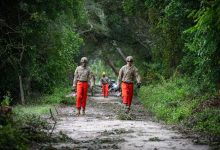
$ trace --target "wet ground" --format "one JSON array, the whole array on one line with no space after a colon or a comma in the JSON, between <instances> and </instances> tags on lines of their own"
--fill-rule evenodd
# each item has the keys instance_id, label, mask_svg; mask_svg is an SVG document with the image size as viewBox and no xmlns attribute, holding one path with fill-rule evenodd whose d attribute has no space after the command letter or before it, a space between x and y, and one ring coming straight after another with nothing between
<instances>
[{"instance_id":1,"label":"wet ground","mask_svg":"<svg viewBox=\"0 0 220 150\"><path fill-rule=\"evenodd\" d=\"M76 108L68 106L59 107L58 109L59 115L55 117L57 117L58 121L54 132L57 133L61 132L65 134L73 140L67 143L56 143L52 146L58 149L83 149L87 150L108 149L139 150L204 150L211 149L206 145L198 145L193 143L193 138L182 134L175 130L170 126L164 125L160 123L152 121L151 117L149 115L135 98L130 114L126 115L124 112L124 110L120 97L116 97L112 96L105 98L101 97L101 95L96 95L96 96L88 98L87 103L86 115L77 117L76 115ZM120 120L122 119L130 119L128 120Z\"/></svg>"}]
</instances>

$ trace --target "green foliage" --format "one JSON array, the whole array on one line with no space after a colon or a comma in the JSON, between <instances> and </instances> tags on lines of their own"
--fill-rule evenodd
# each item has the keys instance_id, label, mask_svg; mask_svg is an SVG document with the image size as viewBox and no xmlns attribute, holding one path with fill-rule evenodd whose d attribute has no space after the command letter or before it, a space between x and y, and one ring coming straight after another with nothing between
<instances>
[{"instance_id":1,"label":"green foliage","mask_svg":"<svg viewBox=\"0 0 220 150\"><path fill-rule=\"evenodd\" d=\"M38 101L40 102L38 103L49 104L62 104L60 103L73 104L71 105L75 104L75 97L66 97L66 95L68 95L71 91L71 89L69 88L65 88L61 86L62 87L55 88L54 92L52 93L54 94L50 94L42 96Z\"/></svg>"},{"instance_id":2,"label":"green foliage","mask_svg":"<svg viewBox=\"0 0 220 150\"><path fill-rule=\"evenodd\" d=\"M83 42L83 41L76 32L76 24L85 22L84 0L73 0L51 1L53 0L45 1L40 1L34 0L30 1L25 0L23 1L18 1L14 2L10 1L1 1L0 10L1 8L1 21L0 28L1 26L0 46L2 50L0 54L1 62L0 88L2 92L0 96L2 97L6 91L11 91L13 97L16 101L19 96L19 91L18 76L22 77L23 84L25 95L30 94L34 91L37 91L47 93L51 92L56 85L65 82L69 72L73 71L76 65L75 60L79 53L79 49Z\"/></svg>"},{"instance_id":3,"label":"green foliage","mask_svg":"<svg viewBox=\"0 0 220 150\"><path fill-rule=\"evenodd\" d=\"M212 91L220 87L219 72L220 53L219 50L219 38L218 34L219 30L219 16L220 5L218 1L211 2L207 0L198 1L178 0L169 0L163 1L159 0L144 0L145 7L138 5L144 1L136 0L124 0L123 3L124 12L128 15L132 15L136 17L140 14L145 17L147 20L151 42L150 47L152 61L150 61L150 67L152 63L158 65L158 70L155 70L155 74L160 74L169 79L177 70L186 73L194 78L204 89Z\"/></svg>"},{"instance_id":4,"label":"green foliage","mask_svg":"<svg viewBox=\"0 0 220 150\"><path fill-rule=\"evenodd\" d=\"M75 20L77 20L76 24L77 23L78 25L78 23L82 25L83 24L87 21L87 18L84 6L85 5L84 2L85 4L84 0L76 0L72 1L69 2L73 3L71 5L73 8L73 14L75 18Z\"/></svg>"},{"instance_id":5,"label":"green foliage","mask_svg":"<svg viewBox=\"0 0 220 150\"><path fill-rule=\"evenodd\" d=\"M8 93L4 96L3 95L3 99L1 103L1 106L9 106L12 101L11 95L10 92L6 92Z\"/></svg>"},{"instance_id":6,"label":"green foliage","mask_svg":"<svg viewBox=\"0 0 220 150\"><path fill-rule=\"evenodd\" d=\"M49 112L51 108L52 112L55 112L54 106L59 105L57 104L74 105L75 103L75 97L66 97L70 92L71 91L69 88L65 88L61 86L59 88L55 88L54 92L52 94L48 94L37 98L30 99L27 105L23 106L24 105L17 105L13 110L17 117L23 116L28 114L29 115L34 115L38 116L46 114L49 114Z\"/></svg>"},{"instance_id":7,"label":"green foliage","mask_svg":"<svg viewBox=\"0 0 220 150\"><path fill-rule=\"evenodd\" d=\"M26 139L24 134L21 130L17 130L17 129L13 127L9 124L9 125L4 126L0 128L0 136L5 138L0 138L0 149L4 149L6 150L13 149L20 150L24 150L28 149L27 143L27 139Z\"/></svg>"},{"instance_id":8,"label":"green foliage","mask_svg":"<svg viewBox=\"0 0 220 150\"><path fill-rule=\"evenodd\" d=\"M123 3L122 7L123 5L123 9L127 14L131 15L134 14L135 10L135 8L136 4L135 6L136 2L135 4L136 0L123 0L123 1L122 5Z\"/></svg>"},{"instance_id":9,"label":"green foliage","mask_svg":"<svg viewBox=\"0 0 220 150\"><path fill-rule=\"evenodd\" d=\"M169 78L175 70L175 69L180 63L181 59L183 56L182 50L184 46L184 45L181 34L188 25L188 22L186 21L187 15L187 11L185 7L189 7L184 4L184 2L178 1L171 1L165 5L161 4L163 8L158 13L163 15L157 15L155 19L154 17L153 23L155 24L151 29L151 33L157 36L154 36L154 41L155 41L152 47L152 49L153 61L156 63L160 63L163 68L164 68L162 74L163 75L167 78Z\"/></svg>"},{"instance_id":10,"label":"green foliage","mask_svg":"<svg viewBox=\"0 0 220 150\"><path fill-rule=\"evenodd\" d=\"M15 113L13 115L13 120L10 120L7 124L0 127L0 136L5 138L0 138L0 149L16 149L21 150L26 149L30 149L32 142L45 143L50 141L49 134L45 131L51 129L51 127L47 122L36 115L24 113L19 112L19 114Z\"/></svg>"},{"instance_id":11,"label":"green foliage","mask_svg":"<svg viewBox=\"0 0 220 150\"><path fill-rule=\"evenodd\" d=\"M35 62L33 62L33 66L31 72L34 84L39 88L44 91L49 91L53 90L52 88L58 84L62 83L66 78L68 73L74 70L74 69L76 65L77 64L73 63L73 59L77 54L78 56L78 51L79 47L82 42L82 38L81 40L78 35L73 31L72 32L71 26L67 25L63 27L63 25L61 24L55 24L57 23L53 24L48 27L49 33L48 37L47 38L52 45L48 49L45 53L44 51L40 56L37 56L43 60L40 61L46 61L47 63L43 65L40 63L35 58ZM57 20L63 22L65 18L62 18L62 17ZM45 59L43 57L47 56ZM49 45L48 41L47 42Z\"/></svg>"},{"instance_id":12,"label":"green foliage","mask_svg":"<svg viewBox=\"0 0 220 150\"><path fill-rule=\"evenodd\" d=\"M207 134L212 133L216 135L219 135L220 133L220 110L218 108L212 109L214 108L208 108L204 110L203 111L198 113L193 116L191 120L193 120L193 128L196 130Z\"/></svg>"},{"instance_id":13,"label":"green foliage","mask_svg":"<svg viewBox=\"0 0 220 150\"><path fill-rule=\"evenodd\" d=\"M105 72L108 77L115 78L116 80L115 74L114 74L111 72L113 71L106 67L106 66L103 61L99 60L94 60L94 61L90 66L91 70L93 70L94 75L95 73L96 79L96 84L98 84L101 77L102 77L102 73Z\"/></svg>"},{"instance_id":14,"label":"green foliage","mask_svg":"<svg viewBox=\"0 0 220 150\"><path fill-rule=\"evenodd\" d=\"M206 1L204 1L204 5L198 10L192 11L189 16L195 20L195 25L194 25L185 31L186 37L187 35L186 52L187 54L183 60L183 65L188 72L192 74L197 79L199 83L201 83L204 89L211 89L216 88L216 84L219 88L219 83L220 67L219 63L220 57L219 48L219 41L220 41L218 33L220 29L219 24L220 19L219 14L220 7L219 2L216 1L210 4Z\"/></svg>"},{"instance_id":15,"label":"green foliage","mask_svg":"<svg viewBox=\"0 0 220 150\"><path fill-rule=\"evenodd\" d=\"M23 131L24 135L25 133L25 138L29 141L35 141L41 143L41 142L43 143L51 140L52 139L48 139L49 134L46 131L49 129L51 129L51 125L47 123L47 121L39 117L39 115L33 114L23 113L22 115L20 114L17 116L16 114L16 118L14 123L13 123L15 127L19 130ZM26 126L26 130L25 128Z\"/></svg>"},{"instance_id":16,"label":"green foliage","mask_svg":"<svg viewBox=\"0 0 220 150\"><path fill-rule=\"evenodd\" d=\"M163 69L158 72L167 78L169 78L175 70L175 68L179 65L183 55L182 50L184 46L184 42L181 36L183 30L190 24L186 21L187 19L188 8L190 5L186 5L184 1L177 0L159 1L153 1L145 0L144 2L139 0L132 1L128 0L125 0L123 4L126 6L124 11L129 14L135 10L135 15L140 14L145 16L149 25L148 28L152 43L151 42L150 48L152 60L150 63L159 64ZM144 7L138 4L144 3Z\"/></svg>"},{"instance_id":17,"label":"green foliage","mask_svg":"<svg viewBox=\"0 0 220 150\"><path fill-rule=\"evenodd\" d=\"M73 105L74 101L72 98L66 98L65 95L67 95L70 90L67 88L61 88L61 87L55 89L54 94L46 96L44 96L39 100L33 99L28 103L32 103L31 104L23 106L22 105L16 106L13 110L13 114L10 114L12 119L7 118L8 121L3 125L1 121L2 126L0 126L0 136L5 138L0 138L0 149L30 149L31 145L33 142L42 143L47 143L53 141L61 141L63 142L70 139L65 138L63 133L61 136L55 137L51 137L49 133L51 126L47 123L48 122L40 117L42 115L48 115L50 112L50 108L52 112L56 114L54 107L54 105L61 103L69 104Z\"/></svg>"},{"instance_id":18,"label":"green foliage","mask_svg":"<svg viewBox=\"0 0 220 150\"><path fill-rule=\"evenodd\" d=\"M145 5L149 8L157 8L162 9L166 3L170 2L169 1L159 0L145 0Z\"/></svg>"},{"instance_id":19,"label":"green foliage","mask_svg":"<svg viewBox=\"0 0 220 150\"><path fill-rule=\"evenodd\" d=\"M90 40L89 46L85 48L96 57L102 56L103 61L105 57L112 59L116 68L122 65L123 61L116 53L116 46L121 49L127 55L133 55L143 76L143 82L152 84L141 89L141 96L146 106L160 118L164 119L170 123L176 123L189 118L194 113L194 109L203 101L200 96L207 92L213 93L220 88L220 45L219 41L220 21L220 1L196 0L192 1L188 0L139 0L107 1L97 0L86 3L88 8L85 7L84 0L65 0L59 1L47 0L49 1L35 0L12 1L2 0L0 4L1 15L0 22L0 57L1 61L0 66L1 71L0 80L0 100L5 95L2 105L8 105L11 101L10 97L17 101L19 94L19 85L18 76L22 77L23 84L25 95L31 95L31 93L52 93L52 95L45 95L41 98L41 102L48 104L71 103L76 101L64 96L71 91L63 88L54 88L58 85L67 83L66 79L68 74L74 70L78 56L84 54L84 50L79 52L84 41L77 32L76 29L88 32L84 29L86 21L92 27L88 34L82 34L86 42ZM217 112L209 109L195 114L197 120L193 127L201 131L207 131L219 133L217 127L210 122L218 122L218 117L212 116ZM91 67L99 78L104 70L109 76L112 72L100 61L95 60ZM35 112L34 107L39 108L39 114L50 107L40 108L34 106L30 108ZM181 74L193 78L173 78L171 77ZM11 91L11 96L7 96L6 91ZM87 19L85 8L89 10ZM112 44L113 41L118 44ZM31 110L23 110L28 112ZM209 119L203 120L208 117Z\"/></svg>"},{"instance_id":20,"label":"green foliage","mask_svg":"<svg viewBox=\"0 0 220 150\"><path fill-rule=\"evenodd\" d=\"M204 93L201 94L200 88L194 83L194 81L189 78L173 78L169 80L163 80L163 82L142 87L139 94L142 102L148 109L156 115L156 117L165 121L168 123L180 123L182 122L186 124L190 124L192 128L196 129L198 131L203 131L207 130L211 134L216 134L216 135L220 132L219 123L219 119L220 117L218 109L205 109L201 111L196 111L201 104L208 98L201 95L204 95ZM188 121L192 119L194 121Z\"/></svg>"},{"instance_id":21,"label":"green foliage","mask_svg":"<svg viewBox=\"0 0 220 150\"><path fill-rule=\"evenodd\" d=\"M163 80L165 80L164 77L163 75L162 77L163 71L165 66L160 64L161 63L146 63L144 64L145 68L145 74L143 76L143 80L147 82L149 84L150 82L150 84L155 82L159 82Z\"/></svg>"},{"instance_id":22,"label":"green foliage","mask_svg":"<svg viewBox=\"0 0 220 150\"><path fill-rule=\"evenodd\" d=\"M183 118L188 116L190 114L186 114L187 110L186 109L189 104L185 101L184 100L185 97L189 97L191 93L190 94L191 86L185 83L187 83L188 82L183 79L175 80L176 79L169 81L168 82L164 80L164 82L160 84L155 85L151 85L146 87L141 88L141 96L142 100L145 96L144 105L146 105L152 111L154 110L157 117L162 118L169 122L176 122ZM180 107L177 110L176 107ZM190 106L193 107L193 106L194 105Z\"/></svg>"},{"instance_id":23,"label":"green foliage","mask_svg":"<svg viewBox=\"0 0 220 150\"><path fill-rule=\"evenodd\" d=\"M141 15L145 14L146 9L147 9L145 4L146 2L139 0L123 0L122 2L122 6L123 10L127 15L131 16L138 15L143 16Z\"/></svg>"},{"instance_id":24,"label":"green foliage","mask_svg":"<svg viewBox=\"0 0 220 150\"><path fill-rule=\"evenodd\" d=\"M0 149L11 150L11 149L20 150L33 149L33 145L35 149L44 148L42 149L47 149L48 143L55 142L63 142L69 141L70 143L71 139L70 138L61 132L58 135L52 136L49 133L52 127L48 122L42 119L37 115L21 113L17 114L18 113L14 114L14 119L6 125L0 127L0 136L5 138L0 138ZM39 148L38 145L36 147L36 143L39 143Z\"/></svg>"},{"instance_id":25,"label":"green foliage","mask_svg":"<svg viewBox=\"0 0 220 150\"><path fill-rule=\"evenodd\" d=\"M16 115L17 116L22 116L26 114L33 115L38 115L49 114L49 111L50 109L54 110L54 107L52 105L44 104L45 105L40 104L38 105L28 105L24 106L20 105L16 106L13 111Z\"/></svg>"}]
</instances>

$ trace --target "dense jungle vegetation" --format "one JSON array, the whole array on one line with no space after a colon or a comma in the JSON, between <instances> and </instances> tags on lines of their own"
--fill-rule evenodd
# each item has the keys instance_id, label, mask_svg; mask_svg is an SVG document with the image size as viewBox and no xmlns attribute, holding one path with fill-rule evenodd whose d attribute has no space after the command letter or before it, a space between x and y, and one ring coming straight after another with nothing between
<instances>
[{"instance_id":1,"label":"dense jungle vegetation","mask_svg":"<svg viewBox=\"0 0 220 150\"><path fill-rule=\"evenodd\" d=\"M47 110L53 104L62 102L64 95L71 91L72 75L81 57L85 56L89 58L89 63L98 81L103 71L113 78L117 76L119 68L125 64L125 57L131 54L134 58L135 64L142 75L142 88L137 93L142 103L158 118L172 124L179 124L205 134L215 137L220 136L220 38L220 0L118 0L4 0L0 0L0 7L0 88L0 101L2 107L7 105L16 106L21 104L12 115L21 118L28 114L36 107L41 115L44 111L40 104L46 104ZM36 140L36 138L23 132L23 128L17 125L20 119L5 119L2 113L0 123L0 136L13 135L6 138L18 143L16 149L23 149L28 147L29 140ZM0 145L12 146L8 142L0 139ZM31 107L29 111L25 112L21 115L19 110L27 109ZM22 133L21 137L15 136Z\"/></svg>"}]
</instances>

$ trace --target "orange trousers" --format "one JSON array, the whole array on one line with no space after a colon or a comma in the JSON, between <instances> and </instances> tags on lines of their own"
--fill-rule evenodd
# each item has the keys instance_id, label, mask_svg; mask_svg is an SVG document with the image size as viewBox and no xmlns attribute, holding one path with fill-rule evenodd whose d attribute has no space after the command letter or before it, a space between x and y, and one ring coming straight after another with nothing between
<instances>
[{"instance_id":1,"label":"orange trousers","mask_svg":"<svg viewBox=\"0 0 220 150\"><path fill-rule=\"evenodd\" d=\"M77 89L76 104L76 108L81 109L81 106L84 110L86 106L87 95L88 89L88 82L84 82L78 81L77 84Z\"/></svg>"},{"instance_id":2,"label":"orange trousers","mask_svg":"<svg viewBox=\"0 0 220 150\"><path fill-rule=\"evenodd\" d=\"M110 85L106 84L102 84L102 93L104 97L108 97L108 93L109 95L108 90L108 86Z\"/></svg>"},{"instance_id":3,"label":"orange trousers","mask_svg":"<svg viewBox=\"0 0 220 150\"><path fill-rule=\"evenodd\" d=\"M123 104L124 104L130 107L131 105L132 100L133 96L133 83L128 83L122 82L121 86L122 92L122 96Z\"/></svg>"}]
</instances>

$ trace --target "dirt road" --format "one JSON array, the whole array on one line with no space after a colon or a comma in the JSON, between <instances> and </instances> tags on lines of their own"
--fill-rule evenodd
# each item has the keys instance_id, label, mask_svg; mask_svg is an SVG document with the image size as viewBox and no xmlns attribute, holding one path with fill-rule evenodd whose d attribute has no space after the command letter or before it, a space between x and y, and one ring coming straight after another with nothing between
<instances>
[{"instance_id":1,"label":"dirt road","mask_svg":"<svg viewBox=\"0 0 220 150\"><path fill-rule=\"evenodd\" d=\"M210 148L206 145L195 145L190 137L181 134L176 130L169 126L161 124L162 123L153 122L151 118L141 105L136 99L132 108L130 115L124 115L123 108L119 97L114 97L104 98L99 95L95 97L89 97L87 102L87 106L86 115L77 117L75 116L76 110L74 107L66 106L59 108L58 122L56 126L55 133L61 132L65 134L72 139L70 143L58 143L52 146L58 149L86 149L90 150L105 149L113 149L148 150L181 150L206 150ZM130 120L120 120L122 119L132 119Z\"/></svg>"}]
</instances>

